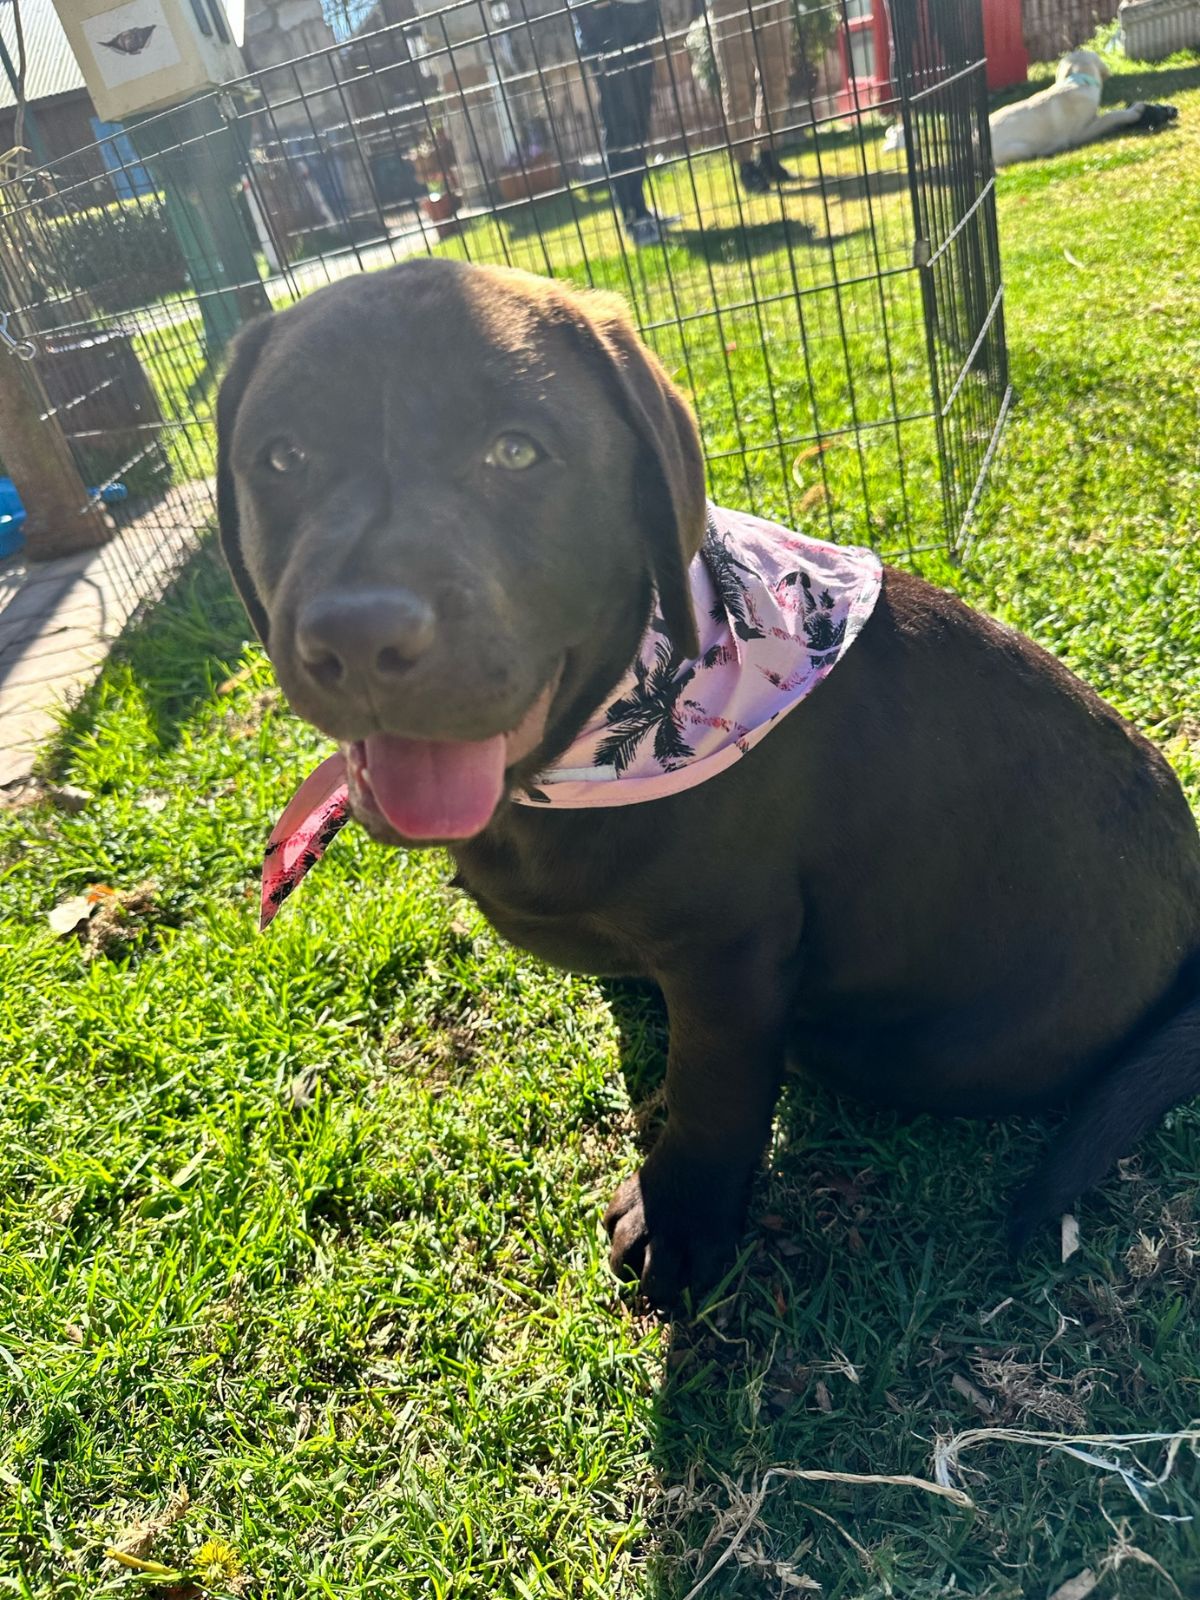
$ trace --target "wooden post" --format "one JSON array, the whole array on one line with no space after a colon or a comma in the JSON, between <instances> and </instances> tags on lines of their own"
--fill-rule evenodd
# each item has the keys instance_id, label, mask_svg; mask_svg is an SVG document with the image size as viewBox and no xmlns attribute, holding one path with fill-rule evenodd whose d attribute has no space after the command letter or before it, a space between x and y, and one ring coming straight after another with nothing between
<instances>
[{"instance_id":1,"label":"wooden post","mask_svg":"<svg viewBox=\"0 0 1200 1600\"><path fill-rule=\"evenodd\" d=\"M0 347L0 450L7 475L12 479L26 508L25 553L31 560L49 560L100 546L112 536L113 526L101 508L90 501L86 486L82 483L66 441L54 419L43 419L37 387L24 370L26 364Z\"/></svg>"}]
</instances>

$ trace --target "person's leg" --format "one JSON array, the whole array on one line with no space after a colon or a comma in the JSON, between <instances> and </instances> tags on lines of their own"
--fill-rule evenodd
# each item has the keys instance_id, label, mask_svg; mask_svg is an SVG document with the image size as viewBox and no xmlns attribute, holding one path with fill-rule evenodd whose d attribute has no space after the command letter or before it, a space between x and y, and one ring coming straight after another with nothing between
<instances>
[{"instance_id":1,"label":"person's leg","mask_svg":"<svg viewBox=\"0 0 1200 1600\"><path fill-rule=\"evenodd\" d=\"M721 83L722 101L731 155L743 187L750 193L765 193L770 182L758 167L754 146L757 88L757 73L747 0L711 0L709 11L714 50Z\"/></svg>"},{"instance_id":2,"label":"person's leg","mask_svg":"<svg viewBox=\"0 0 1200 1600\"><path fill-rule=\"evenodd\" d=\"M715 56L721 83L722 101L728 138L736 159L748 158L753 154L749 143L754 133L755 65L747 13L747 0L711 0L709 11Z\"/></svg>"},{"instance_id":3,"label":"person's leg","mask_svg":"<svg viewBox=\"0 0 1200 1600\"><path fill-rule=\"evenodd\" d=\"M790 0L766 0L753 8L754 49L758 80L754 122L755 154L759 165L769 178L777 182L791 176L781 165L771 146L786 120L793 47L793 29Z\"/></svg>"},{"instance_id":4,"label":"person's leg","mask_svg":"<svg viewBox=\"0 0 1200 1600\"><path fill-rule=\"evenodd\" d=\"M649 216L644 197L645 161L644 148L648 115L640 112L643 99L648 103L650 85L643 92L638 76L649 76L652 85L653 66L644 52L625 50L631 24L626 14L650 8L624 0L599 0L598 4L578 8L574 15L577 37L596 87L602 146L613 204L626 227Z\"/></svg>"},{"instance_id":5,"label":"person's leg","mask_svg":"<svg viewBox=\"0 0 1200 1600\"><path fill-rule=\"evenodd\" d=\"M652 46L661 31L658 0L620 0L615 6L615 38L621 52L611 63L620 85L622 102L620 111L623 139L619 203L626 222L650 217L651 213L645 199L646 155L652 113L655 64Z\"/></svg>"},{"instance_id":6,"label":"person's leg","mask_svg":"<svg viewBox=\"0 0 1200 1600\"><path fill-rule=\"evenodd\" d=\"M615 45L614 30L617 5L608 0L596 0L592 3L573 8L572 15L581 60L586 66L596 88L600 151L610 175L609 188L615 206L616 196L611 179L612 155L615 141L613 121L620 125L620 111L615 102L613 87L609 79L608 58Z\"/></svg>"},{"instance_id":7,"label":"person's leg","mask_svg":"<svg viewBox=\"0 0 1200 1600\"><path fill-rule=\"evenodd\" d=\"M649 214L644 198L645 168L645 126L641 111L642 83L653 76L653 63L645 61L630 63L626 57L614 56L607 59L597 82L605 133L605 151L610 173L610 189L623 221L628 222Z\"/></svg>"}]
</instances>

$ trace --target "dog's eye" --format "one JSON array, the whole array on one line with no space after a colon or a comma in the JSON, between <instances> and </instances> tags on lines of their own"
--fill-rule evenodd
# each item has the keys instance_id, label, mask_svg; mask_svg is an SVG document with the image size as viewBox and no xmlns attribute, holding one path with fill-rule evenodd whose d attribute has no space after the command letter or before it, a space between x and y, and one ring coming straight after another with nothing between
<instances>
[{"instance_id":1,"label":"dog's eye","mask_svg":"<svg viewBox=\"0 0 1200 1600\"><path fill-rule=\"evenodd\" d=\"M272 471L280 474L295 473L307 463L307 452L287 439L279 439L272 442L268 447L265 454L266 463Z\"/></svg>"},{"instance_id":2,"label":"dog's eye","mask_svg":"<svg viewBox=\"0 0 1200 1600\"><path fill-rule=\"evenodd\" d=\"M523 434L514 432L499 435L484 457L486 464L512 471L521 471L531 467L544 458L545 453L534 440Z\"/></svg>"}]
</instances>

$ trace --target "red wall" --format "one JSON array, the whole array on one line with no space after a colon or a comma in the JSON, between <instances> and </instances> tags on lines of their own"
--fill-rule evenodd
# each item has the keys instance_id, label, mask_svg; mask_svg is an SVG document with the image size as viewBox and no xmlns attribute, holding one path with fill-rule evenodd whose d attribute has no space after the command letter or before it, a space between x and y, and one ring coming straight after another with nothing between
<instances>
[{"instance_id":1,"label":"red wall","mask_svg":"<svg viewBox=\"0 0 1200 1600\"><path fill-rule=\"evenodd\" d=\"M987 58L987 80L989 89L1000 90L1026 82L1028 59L1023 39L1022 0L983 0L984 41Z\"/></svg>"},{"instance_id":2,"label":"red wall","mask_svg":"<svg viewBox=\"0 0 1200 1600\"><path fill-rule=\"evenodd\" d=\"M1022 0L982 0L984 43L987 60L987 85L993 92L1026 82L1028 58L1023 39ZM875 0L872 17L851 22L851 30L871 34L874 40L875 72L871 77L858 79L857 96L849 89L849 51L845 27L840 30L839 44L843 73L843 86L837 97L839 111L850 113L856 108L883 103L895 98L895 87L887 77L890 43L889 24L884 0Z\"/></svg>"}]
</instances>

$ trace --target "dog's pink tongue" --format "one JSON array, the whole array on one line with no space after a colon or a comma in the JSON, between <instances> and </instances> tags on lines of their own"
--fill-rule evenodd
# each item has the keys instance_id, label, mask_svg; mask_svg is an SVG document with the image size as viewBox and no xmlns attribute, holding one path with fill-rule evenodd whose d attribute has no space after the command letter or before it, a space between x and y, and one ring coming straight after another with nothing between
<instances>
[{"instance_id":1,"label":"dog's pink tongue","mask_svg":"<svg viewBox=\"0 0 1200 1600\"><path fill-rule=\"evenodd\" d=\"M416 840L463 839L472 837L486 827L502 797L507 745L503 734L482 741L462 742L416 740L380 733L365 740L366 774L373 800L392 827L404 837Z\"/></svg>"}]
</instances>

